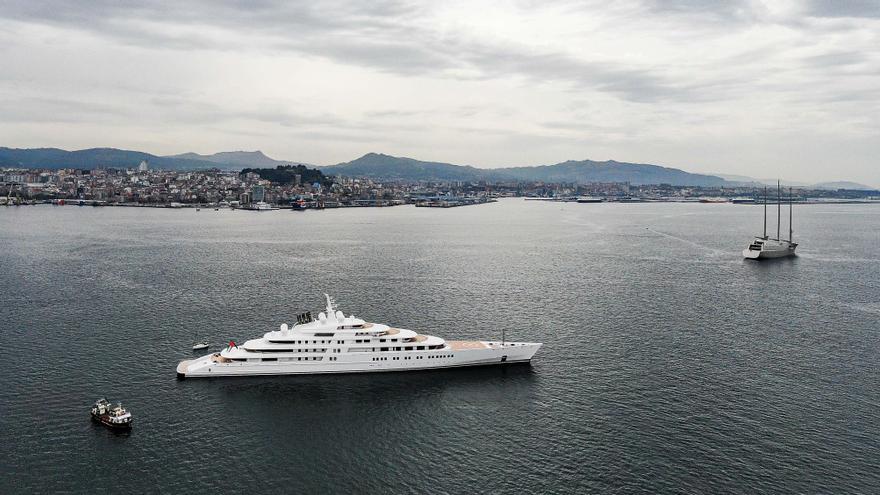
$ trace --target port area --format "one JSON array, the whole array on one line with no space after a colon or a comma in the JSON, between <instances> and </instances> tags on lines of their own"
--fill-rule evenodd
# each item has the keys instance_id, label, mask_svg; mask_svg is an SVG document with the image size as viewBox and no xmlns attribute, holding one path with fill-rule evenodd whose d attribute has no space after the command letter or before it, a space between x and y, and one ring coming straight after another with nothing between
<instances>
[{"instance_id":1,"label":"port area","mask_svg":"<svg viewBox=\"0 0 880 495\"><path fill-rule=\"evenodd\" d=\"M413 198L413 203L416 207L439 208L447 208L472 205L492 203L498 200L483 196L474 197L436 196L430 197Z\"/></svg>"}]
</instances>

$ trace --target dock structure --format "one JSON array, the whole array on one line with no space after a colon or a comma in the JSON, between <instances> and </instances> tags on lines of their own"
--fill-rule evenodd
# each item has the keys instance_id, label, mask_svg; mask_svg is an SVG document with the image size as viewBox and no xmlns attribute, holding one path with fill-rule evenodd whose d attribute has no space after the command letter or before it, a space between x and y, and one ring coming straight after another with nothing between
<instances>
[{"instance_id":1,"label":"dock structure","mask_svg":"<svg viewBox=\"0 0 880 495\"><path fill-rule=\"evenodd\" d=\"M466 196L462 197L446 196L434 196L428 197L413 198L413 202L416 207L447 208L496 202L498 200L484 196L474 197Z\"/></svg>"}]
</instances>

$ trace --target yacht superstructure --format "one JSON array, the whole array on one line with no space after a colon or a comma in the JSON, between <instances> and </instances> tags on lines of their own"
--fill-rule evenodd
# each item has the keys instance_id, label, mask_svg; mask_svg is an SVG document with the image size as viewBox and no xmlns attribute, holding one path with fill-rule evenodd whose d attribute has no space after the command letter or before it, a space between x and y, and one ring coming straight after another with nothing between
<instances>
[{"instance_id":1,"label":"yacht superstructure","mask_svg":"<svg viewBox=\"0 0 880 495\"><path fill-rule=\"evenodd\" d=\"M495 341L448 341L436 336L423 335L411 330L395 328L384 324L370 323L352 315L346 316L336 308L333 299L325 294L327 306L315 319L309 313L299 314L295 325L282 324L279 330L266 333L261 338L250 340L238 346L232 341L224 350L194 360L182 361L177 367L178 378L227 376L345 373L414 370L529 362L542 343Z\"/></svg>"},{"instance_id":2,"label":"yacht superstructure","mask_svg":"<svg viewBox=\"0 0 880 495\"><path fill-rule=\"evenodd\" d=\"M766 187L764 194L764 231L762 237L756 237L747 248L743 250L743 256L748 259L759 259L776 258L794 255L798 244L792 241L792 207L791 188L789 192L789 236L788 240L782 239L780 231L781 223L781 192L779 184L777 186L777 208L778 212L777 219L777 238L769 238L767 234L767 200Z\"/></svg>"}]
</instances>

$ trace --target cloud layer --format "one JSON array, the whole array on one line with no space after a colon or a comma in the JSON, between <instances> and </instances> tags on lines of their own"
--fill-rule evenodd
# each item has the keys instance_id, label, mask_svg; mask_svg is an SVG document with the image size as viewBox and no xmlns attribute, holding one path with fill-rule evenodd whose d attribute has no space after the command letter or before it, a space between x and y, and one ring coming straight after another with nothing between
<instances>
[{"instance_id":1,"label":"cloud layer","mask_svg":"<svg viewBox=\"0 0 880 495\"><path fill-rule=\"evenodd\" d=\"M713 171L804 180L850 179L880 185L880 9L875 1L639 0L616 2L402 2L169 1L147 0L130 7L111 0L77 2L12 0L0 12L0 146L115 146L161 153L259 148L276 157L315 163L335 163L372 150L486 167L551 163L586 158L664 163L700 173Z\"/></svg>"}]
</instances>

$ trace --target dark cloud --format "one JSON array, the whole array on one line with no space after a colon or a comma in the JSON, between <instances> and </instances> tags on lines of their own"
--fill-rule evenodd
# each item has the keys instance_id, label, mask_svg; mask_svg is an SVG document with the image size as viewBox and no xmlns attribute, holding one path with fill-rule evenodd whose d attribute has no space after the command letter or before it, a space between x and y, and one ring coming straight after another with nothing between
<instances>
[{"instance_id":1,"label":"dark cloud","mask_svg":"<svg viewBox=\"0 0 880 495\"><path fill-rule=\"evenodd\" d=\"M611 93L625 99L645 102L689 97L681 88L657 73L611 63L587 62L562 53L539 52L509 44L495 45L444 36L416 27L422 8L406 2L391 1L367 2L293 3L264 0L253 2L226 0L211 2L190 1L183 2L148 0L131 7L109 0L80 3L52 1L40 2L14 0L0 15L17 20L58 25L112 37L120 42L155 48L180 49L253 49L207 31L205 26L268 38L254 43L260 49L272 49L322 57L341 63L402 75L487 79L517 75L533 82L561 82Z\"/></svg>"},{"instance_id":2,"label":"dark cloud","mask_svg":"<svg viewBox=\"0 0 880 495\"><path fill-rule=\"evenodd\" d=\"M43 123L54 122L75 123L87 119L98 122L104 122L128 119L135 117L135 111L122 105L63 98L41 97L17 97L19 98L0 99L0 106L3 110L2 115L2 120L7 123L12 122L23 123L30 122Z\"/></svg>"},{"instance_id":3,"label":"dark cloud","mask_svg":"<svg viewBox=\"0 0 880 495\"><path fill-rule=\"evenodd\" d=\"M823 68L837 66L848 66L861 64L870 61L870 56L864 52L856 51L835 51L806 57L802 60L809 66Z\"/></svg>"},{"instance_id":4,"label":"dark cloud","mask_svg":"<svg viewBox=\"0 0 880 495\"><path fill-rule=\"evenodd\" d=\"M739 19L752 19L755 6L747 0L644 0L643 4L649 12L670 14L697 15L712 18L729 23Z\"/></svg>"},{"instance_id":5,"label":"dark cloud","mask_svg":"<svg viewBox=\"0 0 880 495\"><path fill-rule=\"evenodd\" d=\"M874 0L808 0L806 4L809 15L820 17L829 17L833 18L842 17L849 17L880 18L880 1Z\"/></svg>"}]
</instances>

